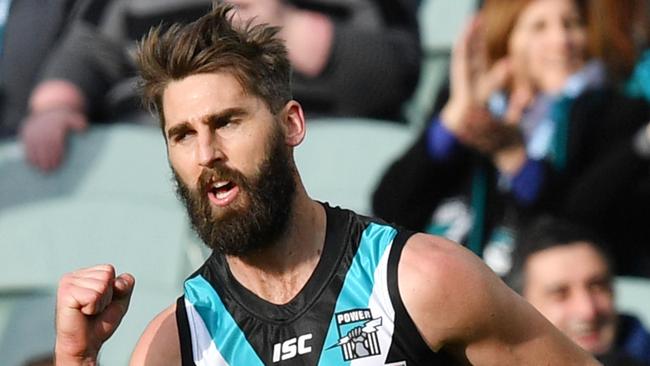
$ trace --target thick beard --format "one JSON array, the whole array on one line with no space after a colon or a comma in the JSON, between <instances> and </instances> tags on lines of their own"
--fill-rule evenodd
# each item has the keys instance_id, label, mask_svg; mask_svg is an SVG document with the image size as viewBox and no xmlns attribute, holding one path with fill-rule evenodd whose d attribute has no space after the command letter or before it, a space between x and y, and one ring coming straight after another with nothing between
<instances>
[{"instance_id":1,"label":"thick beard","mask_svg":"<svg viewBox=\"0 0 650 366\"><path fill-rule=\"evenodd\" d=\"M213 250L223 254L242 257L255 251L272 246L286 231L292 210L292 205L296 187L294 176L295 169L291 163L289 150L284 144L280 130L276 129L267 149L269 153L260 166L257 174L250 179L239 172L217 163L210 169L204 169L199 178L196 190L191 190L181 179L173 168L177 195L186 207L193 228L205 244ZM221 180L230 180L239 187L239 199L245 198L239 205L220 210L219 217L216 218L208 198L209 183L213 175Z\"/></svg>"}]
</instances>

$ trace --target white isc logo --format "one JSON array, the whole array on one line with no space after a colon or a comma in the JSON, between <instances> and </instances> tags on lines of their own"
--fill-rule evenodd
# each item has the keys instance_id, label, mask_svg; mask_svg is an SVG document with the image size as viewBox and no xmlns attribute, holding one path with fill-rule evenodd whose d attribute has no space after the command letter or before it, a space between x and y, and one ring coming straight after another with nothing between
<instances>
[{"instance_id":1,"label":"white isc logo","mask_svg":"<svg viewBox=\"0 0 650 366\"><path fill-rule=\"evenodd\" d=\"M312 334L310 333L295 338L291 338L283 342L276 343L273 348L273 362L276 363L282 360L282 361L291 359L299 355L303 355L312 352L312 347L307 345L308 340L312 339Z\"/></svg>"}]
</instances>

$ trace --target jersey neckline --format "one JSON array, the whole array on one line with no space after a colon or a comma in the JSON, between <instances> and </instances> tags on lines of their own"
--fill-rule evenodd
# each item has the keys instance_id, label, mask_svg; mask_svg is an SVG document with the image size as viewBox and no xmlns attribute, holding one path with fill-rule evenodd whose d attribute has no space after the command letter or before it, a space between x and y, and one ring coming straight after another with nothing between
<instances>
[{"instance_id":1,"label":"jersey neckline","mask_svg":"<svg viewBox=\"0 0 650 366\"><path fill-rule=\"evenodd\" d=\"M215 279L217 283L216 290L220 288L228 292L232 299L253 316L269 321L279 323L290 322L298 318L318 300L319 296L329 283L336 270L348 244L343 239L343 233L347 232L347 227L350 221L345 219L344 209L330 207L327 203L321 203L325 209L326 217L326 230L323 248L320 259L313 272L301 290L297 293L295 297L285 304L275 304L261 298L240 283L233 275L226 260L224 255L215 253L209 258L210 265L216 272Z\"/></svg>"}]
</instances>

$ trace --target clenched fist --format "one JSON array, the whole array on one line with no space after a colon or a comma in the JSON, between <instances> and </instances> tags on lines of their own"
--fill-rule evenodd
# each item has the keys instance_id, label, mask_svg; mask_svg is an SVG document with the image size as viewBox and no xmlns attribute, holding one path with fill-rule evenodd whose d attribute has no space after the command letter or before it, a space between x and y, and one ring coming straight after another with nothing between
<instances>
[{"instance_id":1,"label":"clenched fist","mask_svg":"<svg viewBox=\"0 0 650 366\"><path fill-rule=\"evenodd\" d=\"M98 354L102 344L113 334L127 311L135 281L134 277L129 274L123 274L116 276L114 267L110 265L100 265L83 269L64 275L60 281L57 293L56 324L56 343L55 352L57 365L96 365Z\"/></svg>"}]
</instances>

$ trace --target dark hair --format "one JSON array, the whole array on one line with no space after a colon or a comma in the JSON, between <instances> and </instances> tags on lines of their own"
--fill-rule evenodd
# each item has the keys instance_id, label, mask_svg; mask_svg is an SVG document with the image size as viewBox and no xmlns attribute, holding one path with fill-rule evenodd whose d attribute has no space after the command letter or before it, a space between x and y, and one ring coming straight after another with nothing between
<instances>
[{"instance_id":1,"label":"dark hair","mask_svg":"<svg viewBox=\"0 0 650 366\"><path fill-rule=\"evenodd\" d=\"M193 22L186 25L174 24L164 32L161 26L153 28L139 43L137 61L140 77L140 87L143 104L153 113L158 113L162 129L165 123L162 105L162 94L169 83L195 74L225 71L231 73L241 84L245 92L260 97L274 114L280 111L292 97L291 92L291 68L285 45L277 36L279 28L266 25L252 25L250 22L240 28L232 25L233 9L231 5L214 3L212 11Z\"/></svg>"},{"instance_id":2,"label":"dark hair","mask_svg":"<svg viewBox=\"0 0 650 366\"><path fill-rule=\"evenodd\" d=\"M523 294L525 279L525 269L528 259L533 255L544 250L564 246L571 245L577 242L585 242L592 246L603 258L607 264L610 272L613 272L610 254L604 241L594 232L584 227L566 220L561 219L550 216L541 216L519 231L515 243L515 247L512 253L512 266L505 279L509 286L520 294Z\"/></svg>"},{"instance_id":3,"label":"dark hair","mask_svg":"<svg viewBox=\"0 0 650 366\"><path fill-rule=\"evenodd\" d=\"M589 23L589 45L592 55L603 60L611 76L615 82L623 81L629 76L633 69L642 47L647 46L648 38L648 28L650 24L648 12L650 9L646 0L590 0L588 9ZM645 44L636 44L635 35L637 28L643 32L641 41Z\"/></svg>"}]
</instances>

